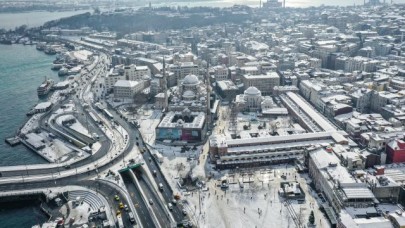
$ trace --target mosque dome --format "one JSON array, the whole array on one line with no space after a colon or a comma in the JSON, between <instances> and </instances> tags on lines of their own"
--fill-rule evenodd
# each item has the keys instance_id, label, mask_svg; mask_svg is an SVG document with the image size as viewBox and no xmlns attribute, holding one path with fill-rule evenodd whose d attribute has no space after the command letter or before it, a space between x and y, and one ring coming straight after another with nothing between
<instances>
[{"instance_id":1,"label":"mosque dome","mask_svg":"<svg viewBox=\"0 0 405 228\"><path fill-rule=\"evenodd\" d=\"M250 86L252 87L247 88L244 92L245 95L256 96L261 95L260 89L259 91L256 87Z\"/></svg>"},{"instance_id":2,"label":"mosque dome","mask_svg":"<svg viewBox=\"0 0 405 228\"><path fill-rule=\"evenodd\" d=\"M188 75L183 79L183 83L181 84L186 85L195 85L199 84L199 80L197 76L195 75Z\"/></svg>"}]
</instances>

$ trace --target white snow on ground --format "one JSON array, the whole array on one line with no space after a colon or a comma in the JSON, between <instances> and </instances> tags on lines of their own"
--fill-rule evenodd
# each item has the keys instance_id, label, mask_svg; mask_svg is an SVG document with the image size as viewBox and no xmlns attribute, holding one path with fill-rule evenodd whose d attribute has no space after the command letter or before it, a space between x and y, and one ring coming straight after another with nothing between
<instances>
[{"instance_id":1,"label":"white snow on ground","mask_svg":"<svg viewBox=\"0 0 405 228\"><path fill-rule=\"evenodd\" d=\"M155 130L159 123L161 118L162 112L158 110L143 109L138 111L137 119L140 125L140 130L143 137L145 141L146 142L152 145L155 139Z\"/></svg>"},{"instance_id":2,"label":"white snow on ground","mask_svg":"<svg viewBox=\"0 0 405 228\"><path fill-rule=\"evenodd\" d=\"M191 218L200 227L227 227L231 228L238 227L296 227L284 203L285 198L279 197L278 192L280 181L284 181L280 176L281 173L288 172L287 179L293 181L295 174L292 167L285 168L285 166L273 166L274 170L270 172L265 172L255 171L251 178L252 183L244 183L242 189L238 183L240 178L247 182L249 179L247 175L243 178L238 174L233 178L229 178L231 182L235 180L235 184L230 184L229 189L225 192L219 187L217 187L218 181L211 180L207 183L208 191L194 192L190 195L184 196L188 203L186 207ZM316 221L318 227L329 227L329 224L319 210L317 205L311 208L310 203L316 202L310 192L306 198L305 204L299 204L293 199L291 204L297 216L301 218L301 224L306 225L311 210L314 210ZM306 179L296 176L304 191L307 191ZM201 211L200 208L198 194L201 198Z\"/></svg>"},{"instance_id":3,"label":"white snow on ground","mask_svg":"<svg viewBox=\"0 0 405 228\"><path fill-rule=\"evenodd\" d=\"M66 220L65 224L68 224L71 219L74 219L74 221L73 225L79 225L84 224L88 222L88 218L90 206L86 203L84 202L78 206L76 206L72 205L72 201L69 201L68 204L70 211L68 218Z\"/></svg>"},{"instance_id":4,"label":"white snow on ground","mask_svg":"<svg viewBox=\"0 0 405 228\"><path fill-rule=\"evenodd\" d=\"M75 123L72 123L69 127L74 130L80 133L89 137L93 137L92 136L86 128L86 127L83 126L80 122L76 121Z\"/></svg>"},{"instance_id":5,"label":"white snow on ground","mask_svg":"<svg viewBox=\"0 0 405 228\"><path fill-rule=\"evenodd\" d=\"M21 129L21 133L25 134L39 127L38 121L39 119L44 113L37 113L39 114L34 114L24 125ZM58 102L61 98L59 95L60 92L63 92L61 91L55 91L48 99L48 101L54 104Z\"/></svg>"},{"instance_id":6,"label":"white snow on ground","mask_svg":"<svg viewBox=\"0 0 405 228\"><path fill-rule=\"evenodd\" d=\"M32 130L37 128L39 127L38 122L39 118L43 115L43 113L39 113L32 116L24 125L21 129L21 133L23 134L27 134L27 133L32 131Z\"/></svg>"}]
</instances>

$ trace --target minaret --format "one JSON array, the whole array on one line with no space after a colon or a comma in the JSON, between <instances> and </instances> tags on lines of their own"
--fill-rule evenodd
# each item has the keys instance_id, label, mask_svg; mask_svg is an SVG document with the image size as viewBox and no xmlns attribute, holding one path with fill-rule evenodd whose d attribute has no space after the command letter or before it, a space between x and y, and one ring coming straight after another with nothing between
<instances>
[{"instance_id":1,"label":"minaret","mask_svg":"<svg viewBox=\"0 0 405 228\"><path fill-rule=\"evenodd\" d=\"M211 119L210 98L211 91L210 86L210 81L209 68L209 64L207 61L207 65L206 80L206 86L207 102L207 120L208 125L209 127L211 123Z\"/></svg>"},{"instance_id":2,"label":"minaret","mask_svg":"<svg viewBox=\"0 0 405 228\"><path fill-rule=\"evenodd\" d=\"M167 91L168 93L167 85L166 72L165 67L166 69L165 62L165 58L163 55L163 82L164 86L163 84L164 100L164 109L166 110L168 107L168 96Z\"/></svg>"}]
</instances>

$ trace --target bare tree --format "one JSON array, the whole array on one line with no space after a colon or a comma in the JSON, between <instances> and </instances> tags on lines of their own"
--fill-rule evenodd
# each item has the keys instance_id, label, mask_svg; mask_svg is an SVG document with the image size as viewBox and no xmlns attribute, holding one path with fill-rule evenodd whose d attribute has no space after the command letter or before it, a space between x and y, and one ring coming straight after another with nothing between
<instances>
[{"instance_id":1,"label":"bare tree","mask_svg":"<svg viewBox=\"0 0 405 228\"><path fill-rule=\"evenodd\" d=\"M181 163L177 163L175 167L177 171L177 175L179 175L180 171L184 170L185 168L184 164L180 162Z\"/></svg>"}]
</instances>

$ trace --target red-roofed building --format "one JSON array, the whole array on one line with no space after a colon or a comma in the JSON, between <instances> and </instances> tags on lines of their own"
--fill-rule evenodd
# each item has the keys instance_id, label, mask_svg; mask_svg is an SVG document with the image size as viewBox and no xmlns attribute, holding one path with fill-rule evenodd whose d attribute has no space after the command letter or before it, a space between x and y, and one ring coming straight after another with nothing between
<instances>
[{"instance_id":1,"label":"red-roofed building","mask_svg":"<svg viewBox=\"0 0 405 228\"><path fill-rule=\"evenodd\" d=\"M387 157L387 162L390 163L398 163L405 162L405 142L404 140L396 139L388 143L386 147Z\"/></svg>"}]
</instances>

